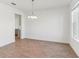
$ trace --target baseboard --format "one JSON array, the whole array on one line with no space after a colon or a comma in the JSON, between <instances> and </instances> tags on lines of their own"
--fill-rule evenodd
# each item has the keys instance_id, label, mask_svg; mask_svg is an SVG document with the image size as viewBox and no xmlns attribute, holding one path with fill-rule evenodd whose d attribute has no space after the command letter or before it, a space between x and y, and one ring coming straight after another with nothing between
<instances>
[{"instance_id":1,"label":"baseboard","mask_svg":"<svg viewBox=\"0 0 79 59\"><path fill-rule=\"evenodd\" d=\"M25 39L29 39L36 40L45 41L52 42L56 43L67 44L69 45L68 41L67 43L65 42L54 41L50 40L40 39L33 38L29 37L31 38L23 38Z\"/></svg>"},{"instance_id":2,"label":"baseboard","mask_svg":"<svg viewBox=\"0 0 79 59\"><path fill-rule=\"evenodd\" d=\"M69 44L70 46L78 57L79 57L79 55L75 49L71 44Z\"/></svg>"},{"instance_id":3,"label":"baseboard","mask_svg":"<svg viewBox=\"0 0 79 59\"><path fill-rule=\"evenodd\" d=\"M0 47L3 47L10 44L15 42L15 40L11 41L10 41L0 45Z\"/></svg>"}]
</instances>

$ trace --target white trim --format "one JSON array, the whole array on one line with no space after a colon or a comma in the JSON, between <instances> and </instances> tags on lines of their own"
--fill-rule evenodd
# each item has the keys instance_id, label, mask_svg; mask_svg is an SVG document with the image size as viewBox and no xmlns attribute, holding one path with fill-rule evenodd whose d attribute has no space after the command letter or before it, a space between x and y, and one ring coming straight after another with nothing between
<instances>
[{"instance_id":1,"label":"white trim","mask_svg":"<svg viewBox=\"0 0 79 59\"><path fill-rule=\"evenodd\" d=\"M79 55L77 51L73 46L73 44L69 44L72 49L73 49L75 53L79 58Z\"/></svg>"}]
</instances>

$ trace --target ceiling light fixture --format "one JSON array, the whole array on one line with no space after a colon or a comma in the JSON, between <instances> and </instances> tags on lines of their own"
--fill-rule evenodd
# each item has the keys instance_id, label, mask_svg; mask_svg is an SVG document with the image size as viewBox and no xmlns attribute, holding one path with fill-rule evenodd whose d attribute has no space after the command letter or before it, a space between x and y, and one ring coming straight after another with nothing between
<instances>
[{"instance_id":1,"label":"ceiling light fixture","mask_svg":"<svg viewBox=\"0 0 79 59\"><path fill-rule=\"evenodd\" d=\"M15 6L16 4L16 0L12 0L11 4Z\"/></svg>"},{"instance_id":2,"label":"ceiling light fixture","mask_svg":"<svg viewBox=\"0 0 79 59\"><path fill-rule=\"evenodd\" d=\"M15 5L17 4L12 2L12 3L10 4Z\"/></svg>"},{"instance_id":3,"label":"ceiling light fixture","mask_svg":"<svg viewBox=\"0 0 79 59\"><path fill-rule=\"evenodd\" d=\"M32 15L27 17L29 18L27 19L37 19L37 16L35 16L34 11L34 0L32 0Z\"/></svg>"}]
</instances>

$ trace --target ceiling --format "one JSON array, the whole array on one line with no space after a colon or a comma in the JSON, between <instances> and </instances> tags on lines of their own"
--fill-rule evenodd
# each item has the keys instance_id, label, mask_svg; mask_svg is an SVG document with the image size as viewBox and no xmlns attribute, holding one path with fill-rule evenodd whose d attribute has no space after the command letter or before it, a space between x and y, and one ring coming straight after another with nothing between
<instances>
[{"instance_id":1,"label":"ceiling","mask_svg":"<svg viewBox=\"0 0 79 59\"><path fill-rule=\"evenodd\" d=\"M71 0L35 0L34 3L34 9L39 10L40 9L44 9L58 7L65 6L70 4ZM21 10L26 12L27 11L32 9L32 0L0 0L0 2L2 2L10 5L16 8L21 9ZM11 5L12 1L13 2L17 4L15 6Z\"/></svg>"}]
</instances>

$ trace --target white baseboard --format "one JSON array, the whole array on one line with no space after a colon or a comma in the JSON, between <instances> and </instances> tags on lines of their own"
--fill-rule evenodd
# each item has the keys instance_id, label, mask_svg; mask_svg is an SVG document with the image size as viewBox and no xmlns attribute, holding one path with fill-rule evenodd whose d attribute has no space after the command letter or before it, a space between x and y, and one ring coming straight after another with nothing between
<instances>
[{"instance_id":1,"label":"white baseboard","mask_svg":"<svg viewBox=\"0 0 79 59\"><path fill-rule=\"evenodd\" d=\"M74 51L79 58L79 53L77 51L73 46L72 44L69 44Z\"/></svg>"},{"instance_id":2,"label":"white baseboard","mask_svg":"<svg viewBox=\"0 0 79 59\"><path fill-rule=\"evenodd\" d=\"M55 40L49 39L45 39L41 38L29 37L24 38L27 39L32 39L45 41L55 42L62 43L69 44L69 42L59 41L58 39L58 42L56 38L56 40L54 39Z\"/></svg>"},{"instance_id":3,"label":"white baseboard","mask_svg":"<svg viewBox=\"0 0 79 59\"><path fill-rule=\"evenodd\" d=\"M0 47L2 47L12 43L16 41L14 39L13 41L5 42L7 43L0 44Z\"/></svg>"}]
</instances>

